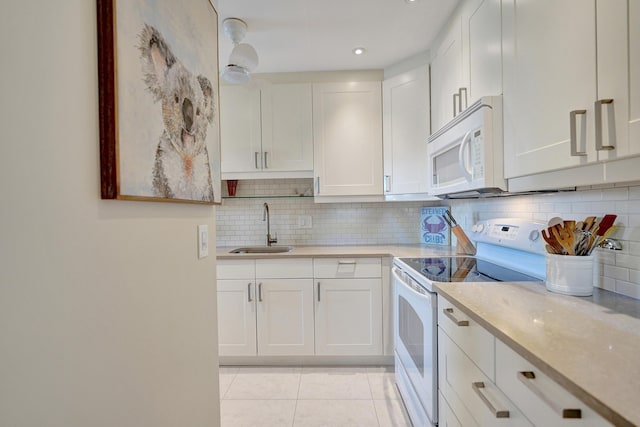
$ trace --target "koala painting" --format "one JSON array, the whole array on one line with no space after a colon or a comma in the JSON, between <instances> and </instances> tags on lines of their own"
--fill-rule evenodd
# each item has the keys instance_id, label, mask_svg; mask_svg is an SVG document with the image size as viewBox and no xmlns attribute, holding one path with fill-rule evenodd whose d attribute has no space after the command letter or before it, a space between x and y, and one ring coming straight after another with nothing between
<instances>
[{"instance_id":1,"label":"koala painting","mask_svg":"<svg viewBox=\"0 0 640 427\"><path fill-rule=\"evenodd\" d=\"M153 171L153 189L157 197L213 202L214 198L210 164L206 141L208 128L213 122L215 111L213 87L209 79L202 75L195 75L176 58L160 33L154 27L145 24L139 36L139 47L144 80L155 101L160 101L164 129L157 146Z\"/></svg>"}]
</instances>

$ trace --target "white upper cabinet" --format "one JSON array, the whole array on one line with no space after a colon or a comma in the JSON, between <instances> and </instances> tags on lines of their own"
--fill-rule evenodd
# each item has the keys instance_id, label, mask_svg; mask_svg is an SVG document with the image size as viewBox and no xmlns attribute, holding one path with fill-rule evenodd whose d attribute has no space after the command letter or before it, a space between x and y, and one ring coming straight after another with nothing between
<instances>
[{"instance_id":1,"label":"white upper cabinet","mask_svg":"<svg viewBox=\"0 0 640 427\"><path fill-rule=\"evenodd\" d=\"M596 149L600 148L598 155L599 160L612 160L627 156L640 154L640 2L625 0L610 0L605 2L597 1L597 73L598 77L597 94L597 101L594 107L594 112L596 123Z\"/></svg>"},{"instance_id":2,"label":"white upper cabinet","mask_svg":"<svg viewBox=\"0 0 640 427\"><path fill-rule=\"evenodd\" d=\"M431 63L431 114L432 124L431 129L432 133L438 130L447 123L459 112L460 97L460 89L463 85L462 74L463 67L462 62L462 22L461 17L454 17L444 31L440 43L435 48L436 53Z\"/></svg>"},{"instance_id":3,"label":"white upper cabinet","mask_svg":"<svg viewBox=\"0 0 640 427\"><path fill-rule=\"evenodd\" d=\"M503 0L505 172L511 191L518 191L620 182L640 179L636 160L630 157L640 155L640 6L637 2L624 0L598 1L593 0L535 1Z\"/></svg>"},{"instance_id":4,"label":"white upper cabinet","mask_svg":"<svg viewBox=\"0 0 640 427\"><path fill-rule=\"evenodd\" d=\"M260 91L246 86L228 86L224 85L220 87L221 153L221 169L223 179L231 179L224 176L226 173L255 172L261 169L258 157L253 153L261 153Z\"/></svg>"},{"instance_id":5,"label":"white upper cabinet","mask_svg":"<svg viewBox=\"0 0 640 427\"><path fill-rule=\"evenodd\" d=\"M385 195L391 195L421 193L426 193L428 189L427 156L427 140L429 133L429 66L425 65L385 80L383 84L383 137L384 159L384 189Z\"/></svg>"},{"instance_id":6,"label":"white upper cabinet","mask_svg":"<svg viewBox=\"0 0 640 427\"><path fill-rule=\"evenodd\" d=\"M381 82L322 83L313 85L313 122L315 191L316 197L331 196L359 196L382 195L383 170L382 153L382 115Z\"/></svg>"},{"instance_id":7,"label":"white upper cabinet","mask_svg":"<svg viewBox=\"0 0 640 427\"><path fill-rule=\"evenodd\" d=\"M271 84L261 90L262 128L263 171L313 171L312 101L312 84L297 83L290 84Z\"/></svg>"},{"instance_id":8,"label":"white upper cabinet","mask_svg":"<svg viewBox=\"0 0 640 427\"><path fill-rule=\"evenodd\" d=\"M311 84L295 83L264 83L261 89L245 86L221 86L221 167L223 179L243 179L302 177L311 177L313 168L312 105Z\"/></svg>"},{"instance_id":9,"label":"white upper cabinet","mask_svg":"<svg viewBox=\"0 0 640 427\"><path fill-rule=\"evenodd\" d=\"M434 133L474 102L484 96L500 95L502 93L501 6L500 0L467 0L460 4L448 24L441 33L434 49L435 55L431 61L432 129Z\"/></svg>"},{"instance_id":10,"label":"white upper cabinet","mask_svg":"<svg viewBox=\"0 0 640 427\"><path fill-rule=\"evenodd\" d=\"M597 159L593 142L594 131L593 108L596 97L596 55L595 0L540 0L535 2L518 0L503 0L504 115L505 175L508 178L586 164ZM575 134L572 149L571 134Z\"/></svg>"}]
</instances>

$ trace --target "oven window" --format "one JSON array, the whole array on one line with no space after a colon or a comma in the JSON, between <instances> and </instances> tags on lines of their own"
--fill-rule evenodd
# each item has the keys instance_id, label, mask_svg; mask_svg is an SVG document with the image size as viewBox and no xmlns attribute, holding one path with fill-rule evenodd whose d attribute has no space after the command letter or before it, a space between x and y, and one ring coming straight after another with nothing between
<instances>
[{"instance_id":1,"label":"oven window","mask_svg":"<svg viewBox=\"0 0 640 427\"><path fill-rule=\"evenodd\" d=\"M424 377L424 353L425 349L424 336L424 326L420 318L411 305L404 297L398 295L398 305L399 337L403 343L413 361L421 376Z\"/></svg>"}]
</instances>

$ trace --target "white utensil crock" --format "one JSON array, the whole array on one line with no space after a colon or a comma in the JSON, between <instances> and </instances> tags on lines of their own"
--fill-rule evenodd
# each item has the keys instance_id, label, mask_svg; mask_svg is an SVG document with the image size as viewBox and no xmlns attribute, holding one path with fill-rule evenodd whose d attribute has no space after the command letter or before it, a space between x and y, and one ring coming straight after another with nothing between
<instances>
[{"instance_id":1,"label":"white utensil crock","mask_svg":"<svg viewBox=\"0 0 640 427\"><path fill-rule=\"evenodd\" d=\"M594 282L595 256L572 256L566 255L546 254L546 278L545 283L548 290L554 292L567 295L580 296L590 296L593 292Z\"/></svg>"}]
</instances>

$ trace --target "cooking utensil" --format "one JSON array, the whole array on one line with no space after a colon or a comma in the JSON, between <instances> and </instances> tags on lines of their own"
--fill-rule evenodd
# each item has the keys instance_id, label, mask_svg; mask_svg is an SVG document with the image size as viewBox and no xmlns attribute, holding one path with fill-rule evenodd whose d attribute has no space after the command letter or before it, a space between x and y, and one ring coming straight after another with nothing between
<instances>
[{"instance_id":1,"label":"cooking utensil","mask_svg":"<svg viewBox=\"0 0 640 427\"><path fill-rule=\"evenodd\" d=\"M551 227L556 225L563 224L563 219L560 217L552 217L548 222L548 227Z\"/></svg>"},{"instance_id":2,"label":"cooking utensil","mask_svg":"<svg viewBox=\"0 0 640 427\"><path fill-rule=\"evenodd\" d=\"M563 254L563 249L562 247L549 230L542 229L541 232L543 238L547 244L545 247L549 253L556 254Z\"/></svg>"},{"instance_id":3,"label":"cooking utensil","mask_svg":"<svg viewBox=\"0 0 640 427\"><path fill-rule=\"evenodd\" d=\"M449 210L446 210L443 217L456 237L457 238L456 253L461 254L472 255L476 255L476 249L475 247L466 235L463 229L459 226Z\"/></svg>"},{"instance_id":4,"label":"cooking utensil","mask_svg":"<svg viewBox=\"0 0 640 427\"><path fill-rule=\"evenodd\" d=\"M551 232L567 254L570 255L575 255L574 241L575 241L574 231L573 228L568 228L560 225L556 225L551 228Z\"/></svg>"},{"instance_id":5,"label":"cooking utensil","mask_svg":"<svg viewBox=\"0 0 640 427\"><path fill-rule=\"evenodd\" d=\"M590 255L594 249L598 246L599 241L603 238L604 234L612 227L618 215L610 214L606 214L599 223L597 229L595 238L593 243L589 246L588 255Z\"/></svg>"}]
</instances>

